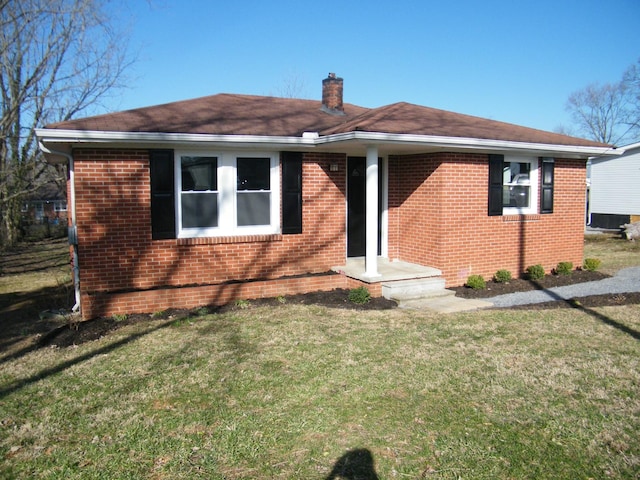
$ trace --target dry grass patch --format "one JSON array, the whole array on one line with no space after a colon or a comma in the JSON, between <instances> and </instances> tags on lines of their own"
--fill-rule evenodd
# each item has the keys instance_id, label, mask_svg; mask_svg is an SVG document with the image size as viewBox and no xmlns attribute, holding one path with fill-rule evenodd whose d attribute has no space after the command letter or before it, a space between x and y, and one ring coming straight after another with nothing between
<instances>
[{"instance_id":1,"label":"dry grass patch","mask_svg":"<svg viewBox=\"0 0 640 480\"><path fill-rule=\"evenodd\" d=\"M0 476L7 478L196 478L219 479L272 478L324 478L347 461L361 462L361 471L375 471L379 478L631 478L640 466L640 444L635 433L640 430L640 341L585 312L566 310L531 312L488 311L448 316L406 311L362 312L308 306L286 305L199 317L190 322L155 320L125 327L105 338L75 348L38 350L0 365ZM599 313L640 332L640 306L603 308Z\"/></svg>"},{"instance_id":2,"label":"dry grass patch","mask_svg":"<svg viewBox=\"0 0 640 480\"><path fill-rule=\"evenodd\" d=\"M631 266L640 266L640 242L623 239L619 235L605 234L600 234L596 235L585 235L585 241L584 254L585 258L596 258L602 260L602 265L598 270L611 275L615 273L619 269Z\"/></svg>"}]
</instances>

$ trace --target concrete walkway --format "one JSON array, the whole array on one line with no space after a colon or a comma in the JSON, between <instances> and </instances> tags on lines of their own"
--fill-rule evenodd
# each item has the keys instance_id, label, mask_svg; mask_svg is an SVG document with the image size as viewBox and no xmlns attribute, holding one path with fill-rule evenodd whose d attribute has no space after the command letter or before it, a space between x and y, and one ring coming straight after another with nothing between
<instances>
[{"instance_id":1,"label":"concrete walkway","mask_svg":"<svg viewBox=\"0 0 640 480\"><path fill-rule=\"evenodd\" d=\"M486 300L474 299L466 299L452 295L413 300L402 302L401 308L423 310L431 310L440 313L454 313L474 310L491 307L494 305Z\"/></svg>"},{"instance_id":2,"label":"concrete walkway","mask_svg":"<svg viewBox=\"0 0 640 480\"><path fill-rule=\"evenodd\" d=\"M464 299L453 295L405 302L402 308L431 310L441 313L452 313L492 307L499 307L503 308L513 306L540 303L551 301L561 301L573 298L593 295L640 292L640 267L629 267L619 271L612 277L597 281L581 283L562 287L557 287L546 290L535 290L502 295L481 299Z\"/></svg>"},{"instance_id":3,"label":"concrete walkway","mask_svg":"<svg viewBox=\"0 0 640 480\"><path fill-rule=\"evenodd\" d=\"M547 290L538 290L502 295L485 299L496 307L504 307L540 303L551 301L568 300L572 298L589 296L593 295L610 294L634 292L640 292L640 267L629 267L619 271L612 277L597 281L581 283L573 285L552 288Z\"/></svg>"}]
</instances>

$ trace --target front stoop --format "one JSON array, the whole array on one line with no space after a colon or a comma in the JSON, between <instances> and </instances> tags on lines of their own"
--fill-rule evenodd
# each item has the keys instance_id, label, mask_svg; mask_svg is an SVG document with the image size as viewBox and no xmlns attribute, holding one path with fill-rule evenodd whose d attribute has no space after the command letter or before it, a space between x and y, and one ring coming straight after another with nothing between
<instances>
[{"instance_id":1,"label":"front stoop","mask_svg":"<svg viewBox=\"0 0 640 480\"><path fill-rule=\"evenodd\" d=\"M442 313L451 313L478 309L493 306L487 301L463 299L455 296L455 291L445 289L445 280L440 277L431 277L418 279L386 282L382 283L382 293L385 298L397 301L400 308L413 309L427 309L436 311Z\"/></svg>"},{"instance_id":2,"label":"front stoop","mask_svg":"<svg viewBox=\"0 0 640 480\"><path fill-rule=\"evenodd\" d=\"M415 309L428 309L443 313L473 310L492 306L492 304L484 301L463 299L455 296L455 292L445 289L445 281L442 277L442 272L435 268L410 263L399 260L389 260L380 256L377 260L377 264L379 275L373 278L365 276L365 259L362 257L348 258L344 265L332 267L334 271L368 284L375 283L381 285L382 294L385 298L397 301L400 308Z\"/></svg>"},{"instance_id":3,"label":"front stoop","mask_svg":"<svg viewBox=\"0 0 640 480\"><path fill-rule=\"evenodd\" d=\"M405 280L382 282L382 294L385 298L401 302L405 300L424 298L436 297L444 295L454 294L454 292L445 289L445 281L442 277L436 276L437 277L420 278Z\"/></svg>"}]
</instances>

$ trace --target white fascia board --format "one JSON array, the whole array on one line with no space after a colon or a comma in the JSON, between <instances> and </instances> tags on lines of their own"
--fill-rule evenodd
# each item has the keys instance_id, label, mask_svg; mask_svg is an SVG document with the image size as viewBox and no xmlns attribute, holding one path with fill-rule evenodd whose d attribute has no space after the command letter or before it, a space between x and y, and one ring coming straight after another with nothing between
<instances>
[{"instance_id":1,"label":"white fascia board","mask_svg":"<svg viewBox=\"0 0 640 480\"><path fill-rule=\"evenodd\" d=\"M42 143L89 144L109 143L128 144L152 143L157 144L200 144L204 145L209 144L239 146L271 145L276 146L307 146L314 147L315 139L311 138L276 136L238 135L222 135L200 134L137 132L89 131L54 129L36 129L36 134Z\"/></svg>"},{"instance_id":2,"label":"white fascia board","mask_svg":"<svg viewBox=\"0 0 640 480\"><path fill-rule=\"evenodd\" d=\"M582 157L599 156L618 156L623 152L609 147L589 147L569 145L547 144L458 137L434 136L407 134L394 134L371 132L349 132L321 137L316 141L317 145L352 141L356 141L366 144L403 144L422 145L434 148L445 148L466 149L487 151L522 152L552 153L556 154L563 153Z\"/></svg>"},{"instance_id":3,"label":"white fascia board","mask_svg":"<svg viewBox=\"0 0 640 480\"><path fill-rule=\"evenodd\" d=\"M539 154L564 154L581 157L607 156L617 156L623 153L624 149L590 147L533 143L458 137L435 136L408 134L395 134L372 132L350 132L325 136L305 135L300 137L280 136L188 134L181 133L122 132L106 131L88 131L53 129L36 129L36 134L41 143L76 144L98 144L102 143L133 144L178 144L201 145L214 144L218 146L240 147L267 146L281 148L327 146L333 144L356 142L365 145L405 145L422 146L430 148L486 151L525 152Z\"/></svg>"}]
</instances>

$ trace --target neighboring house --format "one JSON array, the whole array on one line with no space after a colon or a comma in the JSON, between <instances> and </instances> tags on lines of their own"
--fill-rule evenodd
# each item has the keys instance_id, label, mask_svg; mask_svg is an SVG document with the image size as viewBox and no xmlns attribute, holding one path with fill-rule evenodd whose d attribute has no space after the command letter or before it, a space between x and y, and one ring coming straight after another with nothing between
<instances>
[{"instance_id":1,"label":"neighboring house","mask_svg":"<svg viewBox=\"0 0 640 480\"><path fill-rule=\"evenodd\" d=\"M540 263L549 271L561 261L582 262L585 206L584 191L587 158L612 153L609 145L402 102L372 109L342 103L343 80L331 74L323 82L322 101L224 94L53 124L36 132L48 161L69 163L69 203L75 235L76 292L84 318L128 312L146 312L224 303L234 300L367 285L373 295L381 295L389 282L412 276L412 267L440 275L449 287L463 284L471 273L489 278L499 269L508 269L518 277L528 265Z\"/></svg>"},{"instance_id":2,"label":"neighboring house","mask_svg":"<svg viewBox=\"0 0 640 480\"><path fill-rule=\"evenodd\" d=\"M616 157L598 157L591 160L589 194L589 212L588 223L591 227L611 229L618 229L624 224L640 220L640 142L620 148L624 153Z\"/></svg>"},{"instance_id":3,"label":"neighboring house","mask_svg":"<svg viewBox=\"0 0 640 480\"><path fill-rule=\"evenodd\" d=\"M38 188L36 191L27 196L22 207L22 215L24 220L28 223L43 223L66 224L67 220L67 203L65 193L56 183L47 183Z\"/></svg>"}]
</instances>

